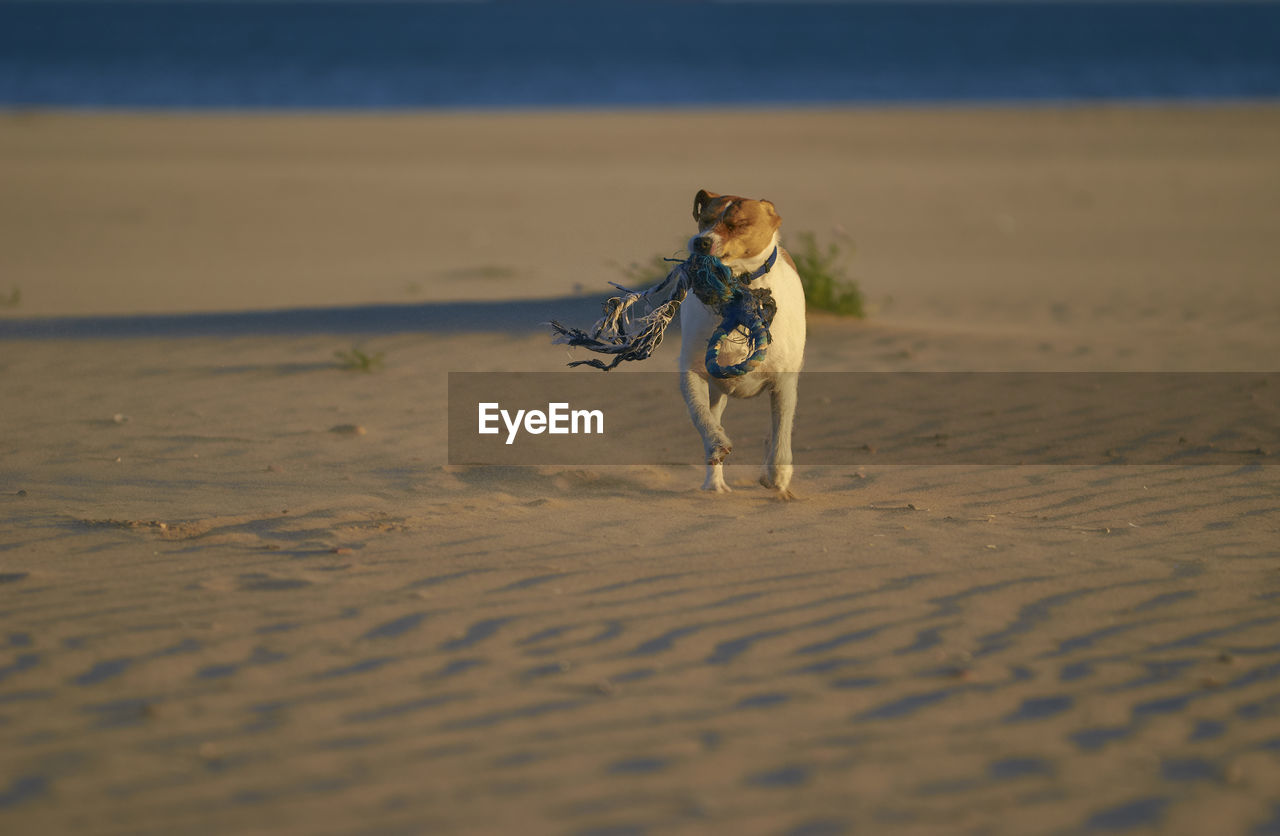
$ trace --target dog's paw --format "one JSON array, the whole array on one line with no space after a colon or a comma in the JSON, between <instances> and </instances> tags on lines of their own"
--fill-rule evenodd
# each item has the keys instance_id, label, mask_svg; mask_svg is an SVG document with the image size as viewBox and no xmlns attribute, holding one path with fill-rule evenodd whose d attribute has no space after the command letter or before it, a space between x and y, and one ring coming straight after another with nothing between
<instances>
[{"instance_id":1,"label":"dog's paw","mask_svg":"<svg viewBox=\"0 0 1280 836\"><path fill-rule=\"evenodd\" d=\"M701 488L704 491L712 492L722 494L731 492L731 489L724 480L723 471L721 467L716 466L708 469L705 480Z\"/></svg>"},{"instance_id":2,"label":"dog's paw","mask_svg":"<svg viewBox=\"0 0 1280 836\"><path fill-rule=\"evenodd\" d=\"M762 474L759 480L760 485L768 489L775 491L775 497L781 501L792 501L800 498L787 486L781 487L767 474Z\"/></svg>"}]
</instances>

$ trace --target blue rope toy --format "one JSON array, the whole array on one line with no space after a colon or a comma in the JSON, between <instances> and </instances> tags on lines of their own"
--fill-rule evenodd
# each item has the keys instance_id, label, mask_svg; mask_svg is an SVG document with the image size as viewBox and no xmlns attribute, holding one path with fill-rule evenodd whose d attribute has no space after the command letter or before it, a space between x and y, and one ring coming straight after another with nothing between
<instances>
[{"instance_id":1,"label":"blue rope toy","mask_svg":"<svg viewBox=\"0 0 1280 836\"><path fill-rule=\"evenodd\" d=\"M750 288L750 283L770 270L777 258L776 247L767 261L753 273L736 277L720 259L712 255L694 254L678 264L662 283L647 291L632 291L615 284L626 295L608 299L603 306L604 315L589 332L569 328L555 321L549 323L558 334L554 342L587 348L598 353L615 355L609 364L595 358L570 362L569 366L588 365L608 372L622 362L647 359L660 344L666 330L689 291L721 317L721 321L709 339L705 359L707 372L720 380L740 376L758 367L765 359L771 340L769 328L776 312L776 305L768 288ZM722 344L726 339L745 340L748 346L747 355L740 363L722 366L719 361ZM661 294L666 290L667 298L638 320L639 330L633 337L627 331L632 322L630 308L643 299Z\"/></svg>"}]
</instances>

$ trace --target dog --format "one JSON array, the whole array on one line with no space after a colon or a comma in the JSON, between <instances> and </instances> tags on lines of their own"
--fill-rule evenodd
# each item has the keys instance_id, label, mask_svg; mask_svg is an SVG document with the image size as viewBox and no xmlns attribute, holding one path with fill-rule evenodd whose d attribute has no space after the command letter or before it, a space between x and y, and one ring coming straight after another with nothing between
<instances>
[{"instance_id":1,"label":"dog","mask_svg":"<svg viewBox=\"0 0 1280 836\"><path fill-rule=\"evenodd\" d=\"M693 422L702 437L707 467L703 490L724 493L731 490L724 480L723 463L733 448L720 420L730 397L751 398L767 390L771 398L772 430L760 482L784 500L795 499L790 487L793 475L792 436L799 373L802 367L806 337L805 294L793 260L779 242L780 216L772 202L700 190L694 198L693 213L699 232L688 241L689 253L717 256L737 276L752 277L749 288L768 290L777 308L769 328L771 340L761 365L742 376L722 379L709 375L705 358L709 339L721 318L691 293L680 308L682 339L680 361L681 389ZM730 338L722 341L722 363L737 363L746 356L746 345Z\"/></svg>"}]
</instances>

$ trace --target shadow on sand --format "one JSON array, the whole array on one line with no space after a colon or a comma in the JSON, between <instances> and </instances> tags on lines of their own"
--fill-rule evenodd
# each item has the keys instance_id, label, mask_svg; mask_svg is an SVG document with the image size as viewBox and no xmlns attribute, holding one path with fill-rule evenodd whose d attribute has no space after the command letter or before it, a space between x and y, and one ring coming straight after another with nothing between
<instances>
[{"instance_id":1,"label":"shadow on sand","mask_svg":"<svg viewBox=\"0 0 1280 836\"><path fill-rule=\"evenodd\" d=\"M530 332L540 330L543 323L555 319L585 328L599 317L603 296L567 296L547 299L442 302L413 305L375 305L339 308L312 308L243 312L41 318L0 320L0 339L62 339L298 335L315 333L336 334L382 334L412 332Z\"/></svg>"}]
</instances>

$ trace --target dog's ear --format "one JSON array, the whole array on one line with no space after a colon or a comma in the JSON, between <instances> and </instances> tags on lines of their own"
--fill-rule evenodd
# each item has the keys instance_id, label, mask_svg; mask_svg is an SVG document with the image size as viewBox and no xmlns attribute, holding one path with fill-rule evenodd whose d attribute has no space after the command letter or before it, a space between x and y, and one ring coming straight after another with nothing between
<instances>
[{"instance_id":1,"label":"dog's ear","mask_svg":"<svg viewBox=\"0 0 1280 836\"><path fill-rule=\"evenodd\" d=\"M693 214L695 221L700 220L704 207L711 201L720 196L719 194L710 192L704 189L698 191L694 199Z\"/></svg>"},{"instance_id":2,"label":"dog's ear","mask_svg":"<svg viewBox=\"0 0 1280 836\"><path fill-rule=\"evenodd\" d=\"M773 203L768 200L761 200L760 202L770 217L773 223L775 229L780 225L781 217Z\"/></svg>"}]
</instances>

